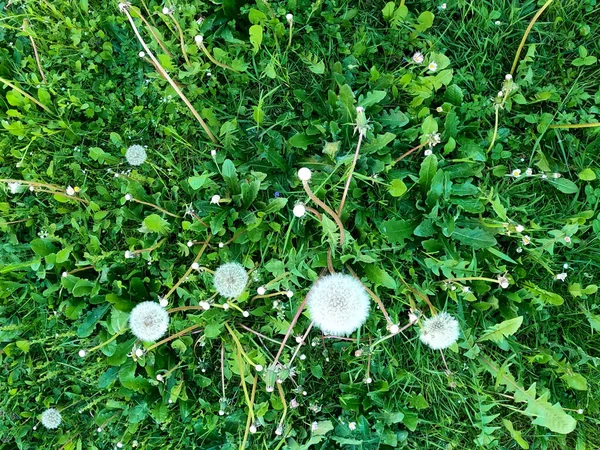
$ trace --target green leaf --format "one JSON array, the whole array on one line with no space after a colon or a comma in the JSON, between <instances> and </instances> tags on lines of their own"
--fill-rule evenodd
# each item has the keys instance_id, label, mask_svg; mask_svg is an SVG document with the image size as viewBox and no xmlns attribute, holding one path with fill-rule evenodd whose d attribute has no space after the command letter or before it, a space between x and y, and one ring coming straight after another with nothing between
<instances>
[{"instance_id":1,"label":"green leaf","mask_svg":"<svg viewBox=\"0 0 600 450\"><path fill-rule=\"evenodd\" d=\"M95 283L90 281L86 279L78 279L73 288L72 293L74 297L82 297L90 295L96 285Z\"/></svg>"},{"instance_id":2,"label":"green leaf","mask_svg":"<svg viewBox=\"0 0 600 450\"><path fill-rule=\"evenodd\" d=\"M69 258L71 251L74 247L70 246L59 251L56 255L56 263L62 263L66 262Z\"/></svg>"},{"instance_id":3,"label":"green leaf","mask_svg":"<svg viewBox=\"0 0 600 450\"><path fill-rule=\"evenodd\" d=\"M230 191L231 195L236 195L240 193L240 185L236 169L234 164L230 159L226 159L223 163L221 172L224 180L227 186Z\"/></svg>"},{"instance_id":4,"label":"green leaf","mask_svg":"<svg viewBox=\"0 0 600 450\"><path fill-rule=\"evenodd\" d=\"M423 135L433 134L437 132L438 130L438 126L437 122L432 115L428 115L424 120L421 127Z\"/></svg>"},{"instance_id":5,"label":"green leaf","mask_svg":"<svg viewBox=\"0 0 600 450\"><path fill-rule=\"evenodd\" d=\"M592 181L596 179L596 175L594 171L590 168L586 168L578 174L578 176L581 180L588 181Z\"/></svg>"},{"instance_id":6,"label":"green leaf","mask_svg":"<svg viewBox=\"0 0 600 450\"><path fill-rule=\"evenodd\" d=\"M506 419L502 420L504 426L509 432L511 436L517 443L521 448L526 450L529 449L529 445L522 437L522 433L519 431L515 430L511 421Z\"/></svg>"},{"instance_id":7,"label":"green leaf","mask_svg":"<svg viewBox=\"0 0 600 450\"><path fill-rule=\"evenodd\" d=\"M43 239L35 239L31 241L30 245L33 252L39 256L44 257L57 251L57 249L49 240Z\"/></svg>"},{"instance_id":8,"label":"green leaf","mask_svg":"<svg viewBox=\"0 0 600 450\"><path fill-rule=\"evenodd\" d=\"M461 106L463 102L463 97L464 97L462 89L457 85L454 84L447 87L444 96L445 100L455 106Z\"/></svg>"},{"instance_id":9,"label":"green leaf","mask_svg":"<svg viewBox=\"0 0 600 450\"><path fill-rule=\"evenodd\" d=\"M421 164L419 175L419 183L423 191L427 191L431 186L431 182L437 171L437 167L438 163L436 155L433 154L426 157Z\"/></svg>"},{"instance_id":10,"label":"green leaf","mask_svg":"<svg viewBox=\"0 0 600 450\"><path fill-rule=\"evenodd\" d=\"M396 281L390 276L388 272L374 264L369 264L364 267L366 274L370 281L376 285L380 285L386 287L390 289L396 289L397 285Z\"/></svg>"},{"instance_id":11,"label":"green leaf","mask_svg":"<svg viewBox=\"0 0 600 450\"><path fill-rule=\"evenodd\" d=\"M558 294L551 292L545 290L541 288L530 282L526 282L524 285L525 288L536 300L545 304L550 304L556 306L561 306L564 302L563 297Z\"/></svg>"},{"instance_id":12,"label":"green leaf","mask_svg":"<svg viewBox=\"0 0 600 450\"><path fill-rule=\"evenodd\" d=\"M547 182L560 191L566 194L574 194L578 192L578 188L576 184L568 179L562 178L555 179L553 178L548 178Z\"/></svg>"},{"instance_id":13,"label":"green leaf","mask_svg":"<svg viewBox=\"0 0 600 450\"><path fill-rule=\"evenodd\" d=\"M457 240L463 244L472 246L475 249L480 249L495 246L497 242L493 235L481 228L460 228L456 227L452 235L452 238Z\"/></svg>"},{"instance_id":14,"label":"green leaf","mask_svg":"<svg viewBox=\"0 0 600 450\"><path fill-rule=\"evenodd\" d=\"M324 435L333 430L335 428L334 427L331 421L327 420L328 421L321 421L317 422L317 428L313 430L313 434L318 436L320 435Z\"/></svg>"},{"instance_id":15,"label":"green leaf","mask_svg":"<svg viewBox=\"0 0 600 450\"><path fill-rule=\"evenodd\" d=\"M379 121L381 125L389 127L393 129L400 128L409 123L409 119L398 107L392 110L384 111L380 114Z\"/></svg>"},{"instance_id":16,"label":"green leaf","mask_svg":"<svg viewBox=\"0 0 600 450\"><path fill-rule=\"evenodd\" d=\"M403 181L399 179L394 179L391 183L389 188L388 189L390 193L393 197L400 197L405 193L406 193L408 188L407 187Z\"/></svg>"},{"instance_id":17,"label":"green leaf","mask_svg":"<svg viewBox=\"0 0 600 450\"><path fill-rule=\"evenodd\" d=\"M377 152L385 148L388 144L392 142L396 139L396 135L392 133L387 132L382 135L380 134L374 139L370 142L362 147L361 153L366 154Z\"/></svg>"},{"instance_id":18,"label":"green leaf","mask_svg":"<svg viewBox=\"0 0 600 450\"><path fill-rule=\"evenodd\" d=\"M165 234L169 232L170 230L169 222L167 221L157 214L151 214L144 219L142 223L142 227L138 230L143 233L152 233Z\"/></svg>"},{"instance_id":19,"label":"green leaf","mask_svg":"<svg viewBox=\"0 0 600 450\"><path fill-rule=\"evenodd\" d=\"M360 100L359 98L359 105L365 108L371 106L380 102L385 98L387 94L385 91L377 90L370 92L366 95L364 99Z\"/></svg>"},{"instance_id":20,"label":"green leaf","mask_svg":"<svg viewBox=\"0 0 600 450\"><path fill-rule=\"evenodd\" d=\"M387 221L383 222L382 227L382 232L386 237L391 244L398 243L403 244L405 239L410 238L413 232L417 225L414 221L392 219Z\"/></svg>"},{"instance_id":21,"label":"green leaf","mask_svg":"<svg viewBox=\"0 0 600 450\"><path fill-rule=\"evenodd\" d=\"M256 199L260 189L261 182L257 180L249 183L244 183L241 185L242 203L242 207L245 209L249 208L254 201Z\"/></svg>"},{"instance_id":22,"label":"green leaf","mask_svg":"<svg viewBox=\"0 0 600 450\"><path fill-rule=\"evenodd\" d=\"M504 338L515 334L521 325L524 317L520 316L513 319L506 320L500 323L488 328L484 333L478 340L480 342L487 341L491 340L497 343L501 342Z\"/></svg>"},{"instance_id":23,"label":"green leaf","mask_svg":"<svg viewBox=\"0 0 600 450\"><path fill-rule=\"evenodd\" d=\"M297 148L307 149L308 146L313 143L318 139L317 136L310 136L305 133L298 133L288 140L289 144Z\"/></svg>"},{"instance_id":24,"label":"green leaf","mask_svg":"<svg viewBox=\"0 0 600 450\"><path fill-rule=\"evenodd\" d=\"M585 391L588 390L587 381L585 377L578 373L570 372L572 373L566 373L560 378L565 381L570 388L577 390Z\"/></svg>"},{"instance_id":25,"label":"green leaf","mask_svg":"<svg viewBox=\"0 0 600 450\"><path fill-rule=\"evenodd\" d=\"M287 204L288 200L289 199L285 198L280 197L271 200L264 210L264 213L267 214L276 212L280 210Z\"/></svg>"},{"instance_id":26,"label":"green leaf","mask_svg":"<svg viewBox=\"0 0 600 450\"><path fill-rule=\"evenodd\" d=\"M395 3L393 2L387 2L382 11L383 17L385 20L389 21L393 18L395 7Z\"/></svg>"},{"instance_id":27,"label":"green leaf","mask_svg":"<svg viewBox=\"0 0 600 450\"><path fill-rule=\"evenodd\" d=\"M78 337L86 337L91 335L97 323L106 313L111 306L108 302L106 304L99 306L91 311L87 313L87 314L82 324L78 327L77 332Z\"/></svg>"},{"instance_id":28,"label":"green leaf","mask_svg":"<svg viewBox=\"0 0 600 450\"><path fill-rule=\"evenodd\" d=\"M253 47L253 53L256 54L259 49L263 39L263 29L261 25L252 25L249 30L250 41Z\"/></svg>"},{"instance_id":29,"label":"green leaf","mask_svg":"<svg viewBox=\"0 0 600 450\"><path fill-rule=\"evenodd\" d=\"M428 11L424 11L426 12L421 13L418 18L418 24L414 27L416 31L421 32L422 32L432 27L434 19L434 14Z\"/></svg>"},{"instance_id":30,"label":"green leaf","mask_svg":"<svg viewBox=\"0 0 600 450\"><path fill-rule=\"evenodd\" d=\"M202 175L200 176L193 176L188 178L188 183L193 190L197 190L201 188L208 180L208 175Z\"/></svg>"}]
</instances>

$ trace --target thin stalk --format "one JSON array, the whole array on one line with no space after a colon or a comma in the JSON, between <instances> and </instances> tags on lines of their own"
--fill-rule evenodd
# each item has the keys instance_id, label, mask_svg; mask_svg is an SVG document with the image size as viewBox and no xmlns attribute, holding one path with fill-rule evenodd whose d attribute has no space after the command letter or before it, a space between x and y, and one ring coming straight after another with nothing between
<instances>
[{"instance_id":1,"label":"thin stalk","mask_svg":"<svg viewBox=\"0 0 600 450\"><path fill-rule=\"evenodd\" d=\"M136 199L132 197L131 200L137 203L152 207L172 217L177 218L181 218L181 216L177 215L166 210L154 204L140 200Z\"/></svg>"},{"instance_id":2,"label":"thin stalk","mask_svg":"<svg viewBox=\"0 0 600 450\"><path fill-rule=\"evenodd\" d=\"M305 297L304 299L298 308L296 313L289 327L277 353L274 361L273 366L277 364L282 352L289 337L305 306L309 297Z\"/></svg>"},{"instance_id":3,"label":"thin stalk","mask_svg":"<svg viewBox=\"0 0 600 450\"><path fill-rule=\"evenodd\" d=\"M233 71L235 73L239 73L239 72L226 64L222 63L218 61L213 57L205 46L203 42L203 37L199 35L200 36L196 36L195 41L198 46L211 62L216 65L222 68Z\"/></svg>"},{"instance_id":4,"label":"thin stalk","mask_svg":"<svg viewBox=\"0 0 600 450\"><path fill-rule=\"evenodd\" d=\"M290 368L296 356L303 344L304 344L307 337L314 324L313 320L311 323L304 334L301 339L303 339L301 341L297 346L288 365Z\"/></svg>"},{"instance_id":5,"label":"thin stalk","mask_svg":"<svg viewBox=\"0 0 600 450\"><path fill-rule=\"evenodd\" d=\"M222 398L226 398L225 391L225 385L224 366L224 346L222 342L221 349L221 360L220 358L221 366L221 376L222 394Z\"/></svg>"},{"instance_id":6,"label":"thin stalk","mask_svg":"<svg viewBox=\"0 0 600 450\"><path fill-rule=\"evenodd\" d=\"M283 424L286 416L287 414L287 405L283 391L283 390L280 383L276 383L280 397L283 407L283 411L282 416L279 422L279 427L283 428Z\"/></svg>"},{"instance_id":7,"label":"thin stalk","mask_svg":"<svg viewBox=\"0 0 600 450\"><path fill-rule=\"evenodd\" d=\"M489 146L487 150L488 154L492 149L494 145L495 141L497 137L499 121L499 113L500 105L496 103L495 108L495 122L493 135Z\"/></svg>"},{"instance_id":8,"label":"thin stalk","mask_svg":"<svg viewBox=\"0 0 600 450\"><path fill-rule=\"evenodd\" d=\"M31 219L29 217L28 219L16 220L17 221L4 222L0 222L0 226L15 224L25 222Z\"/></svg>"},{"instance_id":9,"label":"thin stalk","mask_svg":"<svg viewBox=\"0 0 600 450\"><path fill-rule=\"evenodd\" d=\"M30 33L29 37L32 47L34 51L34 54L37 66L41 76L44 83L47 84L47 81L40 62L39 56L35 42L32 35ZM27 32L27 26L30 24L26 18L23 22L22 28L24 32Z\"/></svg>"},{"instance_id":10,"label":"thin stalk","mask_svg":"<svg viewBox=\"0 0 600 450\"><path fill-rule=\"evenodd\" d=\"M302 183L305 190L307 194L313 202L320 206L323 209L331 216L336 223L340 231L340 246L343 245L345 238L345 230L337 214L328 206L312 193L309 186L307 181L303 179Z\"/></svg>"},{"instance_id":11,"label":"thin stalk","mask_svg":"<svg viewBox=\"0 0 600 450\"><path fill-rule=\"evenodd\" d=\"M159 68L159 72L170 84L187 106L213 143L217 143L217 140L207 125L190 102L177 85L171 78L161 65L149 48L141 36L129 12L129 7L121 2L119 5L121 11L126 15L135 34L148 56L152 59L155 65Z\"/></svg>"},{"instance_id":12,"label":"thin stalk","mask_svg":"<svg viewBox=\"0 0 600 450\"><path fill-rule=\"evenodd\" d=\"M191 272L193 270L190 264L190 266L185 273L180 279L169 291L164 298L165 300L169 298L172 293L173 293ZM195 258L193 262L198 262L198 261L206 249L211 238L212 238L212 234L209 234L204 244Z\"/></svg>"},{"instance_id":13,"label":"thin stalk","mask_svg":"<svg viewBox=\"0 0 600 450\"><path fill-rule=\"evenodd\" d=\"M251 395L250 402L250 407L245 430L243 440L240 446L240 450L244 450L247 439L250 426L254 420L253 408L258 378L255 374Z\"/></svg>"},{"instance_id":14,"label":"thin stalk","mask_svg":"<svg viewBox=\"0 0 600 450\"><path fill-rule=\"evenodd\" d=\"M250 358L244 350L239 340L232 329L229 326L225 321L225 325L229 333L233 339L238 349L238 350L244 357L248 362L248 363L254 367L256 366L256 365Z\"/></svg>"},{"instance_id":15,"label":"thin stalk","mask_svg":"<svg viewBox=\"0 0 600 450\"><path fill-rule=\"evenodd\" d=\"M166 238L163 238L163 239L159 241L154 245L148 248L141 249L132 251L130 253L134 255L152 251L161 246L166 240ZM75 271L73 271L69 273L73 273Z\"/></svg>"},{"instance_id":16,"label":"thin stalk","mask_svg":"<svg viewBox=\"0 0 600 450\"><path fill-rule=\"evenodd\" d=\"M500 281L496 279L484 277L461 277L459 278L448 278L441 281L441 283L447 282L466 281L471 281L475 280L484 281L494 282L495 283L500 284Z\"/></svg>"},{"instance_id":17,"label":"thin stalk","mask_svg":"<svg viewBox=\"0 0 600 450\"><path fill-rule=\"evenodd\" d=\"M442 349L440 349L440 354L441 352L442 359L446 368L446 373L449 374L451 373L448 367L444 354Z\"/></svg>"},{"instance_id":18,"label":"thin stalk","mask_svg":"<svg viewBox=\"0 0 600 450\"><path fill-rule=\"evenodd\" d=\"M135 12L146 26L148 30L153 37L154 39L169 58L172 58L172 55L160 39L155 32L153 27L152 26L145 18L141 13L141 11L137 8L135 8Z\"/></svg>"},{"instance_id":19,"label":"thin stalk","mask_svg":"<svg viewBox=\"0 0 600 450\"><path fill-rule=\"evenodd\" d=\"M367 292L368 292L378 305L384 316L388 324L392 322L383 303L379 297L363 283L349 265L346 265L346 267L351 274L353 275L356 280L360 282Z\"/></svg>"},{"instance_id":20,"label":"thin stalk","mask_svg":"<svg viewBox=\"0 0 600 450\"><path fill-rule=\"evenodd\" d=\"M22 95L39 106L43 109L50 114L54 115L51 110L33 97L29 94L24 91L23 90L7 80L1 77L0 78L0 82L1 82L16 90L17 91Z\"/></svg>"},{"instance_id":21,"label":"thin stalk","mask_svg":"<svg viewBox=\"0 0 600 450\"><path fill-rule=\"evenodd\" d=\"M101 348L110 343L116 339L122 334L123 334L126 329L126 328L120 331L112 336L106 341L90 349L86 350L87 354L91 353Z\"/></svg>"},{"instance_id":22,"label":"thin stalk","mask_svg":"<svg viewBox=\"0 0 600 450\"><path fill-rule=\"evenodd\" d=\"M281 344L281 342L274 339L268 337L250 328L243 324L238 324L239 326L261 338L265 339L276 344Z\"/></svg>"},{"instance_id":23,"label":"thin stalk","mask_svg":"<svg viewBox=\"0 0 600 450\"><path fill-rule=\"evenodd\" d=\"M169 15L174 23L178 31L182 53L186 62L190 67L192 65L191 64L188 58L187 53L185 49L185 42L183 33L182 29L172 13Z\"/></svg>"},{"instance_id":24,"label":"thin stalk","mask_svg":"<svg viewBox=\"0 0 600 450\"><path fill-rule=\"evenodd\" d=\"M550 125L549 128L558 129L570 129L587 128L596 127L600 126L600 122L596 122L594 123L570 124L560 124Z\"/></svg>"},{"instance_id":25,"label":"thin stalk","mask_svg":"<svg viewBox=\"0 0 600 450\"><path fill-rule=\"evenodd\" d=\"M191 331L200 327L202 325L196 324L194 325L189 327L183 330L156 343L146 349L146 353L157 347L165 343L184 335Z\"/></svg>"},{"instance_id":26,"label":"thin stalk","mask_svg":"<svg viewBox=\"0 0 600 450\"><path fill-rule=\"evenodd\" d=\"M310 212L316 216L318 220L322 220L322 216L318 211L313 208L305 206L305 209Z\"/></svg>"},{"instance_id":27,"label":"thin stalk","mask_svg":"<svg viewBox=\"0 0 600 450\"><path fill-rule=\"evenodd\" d=\"M288 43L286 48L286 52L288 51L291 46L292 41L293 23L293 18L290 22L289 20L289 34Z\"/></svg>"},{"instance_id":28,"label":"thin stalk","mask_svg":"<svg viewBox=\"0 0 600 450\"><path fill-rule=\"evenodd\" d=\"M398 333L394 334L390 334L380 339L373 344L370 349L372 350L379 344L397 335L405 330L414 324L416 322L408 322L406 325L399 329Z\"/></svg>"},{"instance_id":29,"label":"thin stalk","mask_svg":"<svg viewBox=\"0 0 600 450\"><path fill-rule=\"evenodd\" d=\"M426 145L427 145L427 142L426 142L415 147L406 152L399 157L394 160L393 164L394 164L402 160L408 156Z\"/></svg>"},{"instance_id":30,"label":"thin stalk","mask_svg":"<svg viewBox=\"0 0 600 450\"><path fill-rule=\"evenodd\" d=\"M528 36L533 26L544 11L550 4L554 0L547 0L546 2L540 9L533 18L527 28L521 41L514 59L513 64L511 68L510 75L514 75L515 70L518 63L519 57Z\"/></svg>"},{"instance_id":31,"label":"thin stalk","mask_svg":"<svg viewBox=\"0 0 600 450\"><path fill-rule=\"evenodd\" d=\"M337 213L338 217L341 217L347 195L349 189L353 174L357 161L362 141L364 134L363 132L359 132L359 137L353 161L350 170L345 186L343 194Z\"/></svg>"}]
</instances>

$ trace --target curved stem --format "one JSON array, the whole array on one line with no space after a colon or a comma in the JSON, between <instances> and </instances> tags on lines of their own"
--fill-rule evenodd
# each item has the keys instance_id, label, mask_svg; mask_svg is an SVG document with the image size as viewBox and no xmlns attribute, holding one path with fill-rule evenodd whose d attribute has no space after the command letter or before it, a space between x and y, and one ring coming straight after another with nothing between
<instances>
[{"instance_id":1,"label":"curved stem","mask_svg":"<svg viewBox=\"0 0 600 450\"><path fill-rule=\"evenodd\" d=\"M387 322L390 323L392 322L389 315L388 314L383 303L379 297L370 289L363 283L349 265L346 265L346 267L355 278L355 279L361 283L361 284L370 295L375 301L378 305L384 316Z\"/></svg>"},{"instance_id":2,"label":"curved stem","mask_svg":"<svg viewBox=\"0 0 600 450\"><path fill-rule=\"evenodd\" d=\"M274 361L273 366L277 366L276 365L288 339L306 304L309 297L305 297L301 304L300 304L294 317L289 327L277 353Z\"/></svg>"},{"instance_id":3,"label":"curved stem","mask_svg":"<svg viewBox=\"0 0 600 450\"><path fill-rule=\"evenodd\" d=\"M544 11L550 4L554 0L547 0L546 2L540 9L533 18L527 28L521 41L514 59L513 64L511 68L510 74L513 75L517 65L522 49L531 30L533 26Z\"/></svg>"},{"instance_id":4,"label":"curved stem","mask_svg":"<svg viewBox=\"0 0 600 450\"><path fill-rule=\"evenodd\" d=\"M191 272L193 263L192 264L180 279L169 291L164 298L166 301L169 297L179 286ZM195 258L193 262L198 262L198 261L206 249L213 235L209 233L206 240L204 244Z\"/></svg>"},{"instance_id":5,"label":"curved stem","mask_svg":"<svg viewBox=\"0 0 600 450\"><path fill-rule=\"evenodd\" d=\"M338 226L340 233L340 245L343 245L345 238L345 230L337 214L328 206L313 194L309 186L307 181L303 180L302 183L305 190L307 194L311 199L315 203L323 209L331 216Z\"/></svg>"},{"instance_id":6,"label":"curved stem","mask_svg":"<svg viewBox=\"0 0 600 450\"><path fill-rule=\"evenodd\" d=\"M427 141L426 143L421 144L411 149L394 160L394 164L402 160L419 149L427 145Z\"/></svg>"},{"instance_id":7,"label":"curved stem","mask_svg":"<svg viewBox=\"0 0 600 450\"><path fill-rule=\"evenodd\" d=\"M218 61L212 56L208 50L204 45L203 42L197 42L198 47L199 47L212 63L216 65L225 69L233 71L235 73L239 73L238 71L227 65Z\"/></svg>"},{"instance_id":8,"label":"curved stem","mask_svg":"<svg viewBox=\"0 0 600 450\"><path fill-rule=\"evenodd\" d=\"M495 106L495 122L493 135L489 146L487 150L488 154L492 149L496 139L498 130L499 118L499 109L500 107L497 103Z\"/></svg>"},{"instance_id":9,"label":"curved stem","mask_svg":"<svg viewBox=\"0 0 600 450\"><path fill-rule=\"evenodd\" d=\"M183 32L178 22L173 15L174 14L169 14L175 25L178 31L180 40L180 44L183 56L188 66L192 66L188 58L187 53L185 49L185 43L184 39Z\"/></svg>"},{"instance_id":10,"label":"curved stem","mask_svg":"<svg viewBox=\"0 0 600 450\"><path fill-rule=\"evenodd\" d=\"M19 92L19 93L33 102L39 106L47 112L53 115L54 115L51 110L33 97L7 80L1 77L0 78L0 82L4 83L5 84Z\"/></svg>"},{"instance_id":11,"label":"curved stem","mask_svg":"<svg viewBox=\"0 0 600 450\"><path fill-rule=\"evenodd\" d=\"M337 213L338 216L341 217L347 195L352 178L359 154L360 149L362 141L364 134L361 132L359 132L359 137L353 161L350 170L345 186L343 194Z\"/></svg>"},{"instance_id":12,"label":"curved stem","mask_svg":"<svg viewBox=\"0 0 600 450\"><path fill-rule=\"evenodd\" d=\"M186 334L191 331L200 327L202 325L196 324L194 325L189 327L185 329L158 342L146 349L146 353L153 349L163 344L179 337Z\"/></svg>"},{"instance_id":13,"label":"curved stem","mask_svg":"<svg viewBox=\"0 0 600 450\"><path fill-rule=\"evenodd\" d=\"M570 129L587 128L596 127L600 126L600 122L596 122L594 123L570 124L560 124L550 125L549 128L558 129Z\"/></svg>"}]
</instances>

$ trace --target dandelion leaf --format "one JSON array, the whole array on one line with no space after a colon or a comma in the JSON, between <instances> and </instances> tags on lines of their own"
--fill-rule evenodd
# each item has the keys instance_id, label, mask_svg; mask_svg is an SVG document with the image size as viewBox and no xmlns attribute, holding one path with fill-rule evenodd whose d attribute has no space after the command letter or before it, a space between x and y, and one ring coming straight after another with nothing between
<instances>
[{"instance_id":1,"label":"dandelion leaf","mask_svg":"<svg viewBox=\"0 0 600 450\"><path fill-rule=\"evenodd\" d=\"M491 340L497 343L501 342L504 338L515 334L521 325L524 317L520 316L513 319L506 320L487 329L485 333L479 338L479 342L487 341Z\"/></svg>"}]
</instances>

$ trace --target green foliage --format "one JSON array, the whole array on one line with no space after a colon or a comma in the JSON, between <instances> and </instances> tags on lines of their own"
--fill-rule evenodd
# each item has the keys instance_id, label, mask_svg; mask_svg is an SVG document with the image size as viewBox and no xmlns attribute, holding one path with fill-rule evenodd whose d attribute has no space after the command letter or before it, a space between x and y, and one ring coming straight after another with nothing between
<instances>
[{"instance_id":1,"label":"green foliage","mask_svg":"<svg viewBox=\"0 0 600 450\"><path fill-rule=\"evenodd\" d=\"M506 79L525 29L541 5L529 0L519 3L345 2L341 0L245 3L232 0L168 4L151 0L133 2L129 11L136 28L177 89L159 73L116 2L14 1L0 3L0 396L0 447L21 449L146 448L284 449L499 448L587 449L600 447L597 423L600 407L598 275L600 268L599 104L597 5L592 1L550 5L534 26L511 77ZM313 283L330 270L356 275L373 295L370 316L357 332L341 339L321 336L300 306ZM141 343L128 330L132 307L147 300L164 303L171 319L164 343ZM459 321L462 336L441 355L419 342L421 319L445 310ZM211 272L227 261L241 263L250 277L245 291L235 300L216 296ZM60 409L64 422L56 431L44 430L39 421L40 413L51 406ZM149 159L131 168L123 155L131 144L145 145ZM180 90L217 139L213 143L176 90ZM296 175L301 166L311 169L311 198ZM211 59L193 40L200 34Z\"/></svg>"}]
</instances>

